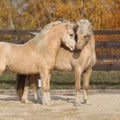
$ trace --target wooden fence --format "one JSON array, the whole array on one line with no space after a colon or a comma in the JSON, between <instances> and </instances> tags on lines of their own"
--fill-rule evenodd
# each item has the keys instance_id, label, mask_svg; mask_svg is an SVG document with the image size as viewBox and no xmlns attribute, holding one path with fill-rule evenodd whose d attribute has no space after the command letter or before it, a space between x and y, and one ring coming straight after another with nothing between
<instances>
[{"instance_id":1,"label":"wooden fence","mask_svg":"<svg viewBox=\"0 0 120 120\"><path fill-rule=\"evenodd\" d=\"M97 62L97 63L94 67L93 69L96 70L102 70L111 71L109 70L119 71L120 69L120 54L118 53L114 53L116 54L97 54L97 58L99 62ZM32 32L39 32L39 30L0 30L0 35L31 35ZM113 42L96 42L96 48L106 49L107 48L120 49L120 42L116 42L112 41ZM120 35L120 30L96 30L94 31L95 35ZM15 43L20 43L20 40L11 40L13 41L9 41ZM102 62L100 61L104 61L102 60L106 61L104 60L108 61L112 60L112 62ZM115 62L116 61L118 62Z\"/></svg>"}]
</instances>

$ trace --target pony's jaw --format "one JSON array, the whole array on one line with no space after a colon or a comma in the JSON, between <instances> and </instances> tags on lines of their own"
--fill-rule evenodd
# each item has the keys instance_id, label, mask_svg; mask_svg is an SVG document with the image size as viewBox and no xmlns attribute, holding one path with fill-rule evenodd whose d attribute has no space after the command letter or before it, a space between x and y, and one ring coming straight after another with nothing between
<instances>
[{"instance_id":1,"label":"pony's jaw","mask_svg":"<svg viewBox=\"0 0 120 120\"><path fill-rule=\"evenodd\" d=\"M67 36L63 36L62 41L62 43L72 51L76 48L75 47L76 44L74 36L71 37L70 35L65 35Z\"/></svg>"},{"instance_id":2,"label":"pony's jaw","mask_svg":"<svg viewBox=\"0 0 120 120\"><path fill-rule=\"evenodd\" d=\"M74 39L74 41L69 39L67 40L64 42L63 42L65 46L69 48L71 51L75 50L75 46L76 44ZM69 41L69 42L68 43L68 41Z\"/></svg>"},{"instance_id":3,"label":"pony's jaw","mask_svg":"<svg viewBox=\"0 0 120 120\"><path fill-rule=\"evenodd\" d=\"M76 47L77 51L78 50L84 49L83 48L86 42L84 39L80 38L78 38L78 40L75 47Z\"/></svg>"},{"instance_id":4,"label":"pony's jaw","mask_svg":"<svg viewBox=\"0 0 120 120\"><path fill-rule=\"evenodd\" d=\"M71 44L69 45L68 46L71 51L75 50L75 42L71 41ZM67 46L67 45L66 44L66 46Z\"/></svg>"}]
</instances>

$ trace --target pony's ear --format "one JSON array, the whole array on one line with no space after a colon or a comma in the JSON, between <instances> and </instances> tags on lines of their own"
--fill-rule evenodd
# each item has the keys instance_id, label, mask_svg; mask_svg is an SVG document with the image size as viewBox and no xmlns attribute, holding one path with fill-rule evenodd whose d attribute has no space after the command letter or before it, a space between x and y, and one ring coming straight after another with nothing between
<instances>
[{"instance_id":1,"label":"pony's ear","mask_svg":"<svg viewBox=\"0 0 120 120\"><path fill-rule=\"evenodd\" d=\"M68 21L66 19L62 18L59 18L57 19L63 23L67 23Z\"/></svg>"},{"instance_id":2,"label":"pony's ear","mask_svg":"<svg viewBox=\"0 0 120 120\"><path fill-rule=\"evenodd\" d=\"M66 25L66 27L69 26L71 26L75 31L78 27L79 26L75 23L68 22Z\"/></svg>"},{"instance_id":3,"label":"pony's ear","mask_svg":"<svg viewBox=\"0 0 120 120\"><path fill-rule=\"evenodd\" d=\"M79 25L75 23L71 23L74 30L77 30L78 26Z\"/></svg>"},{"instance_id":4,"label":"pony's ear","mask_svg":"<svg viewBox=\"0 0 120 120\"><path fill-rule=\"evenodd\" d=\"M79 26L80 24L77 20L76 24Z\"/></svg>"}]
</instances>

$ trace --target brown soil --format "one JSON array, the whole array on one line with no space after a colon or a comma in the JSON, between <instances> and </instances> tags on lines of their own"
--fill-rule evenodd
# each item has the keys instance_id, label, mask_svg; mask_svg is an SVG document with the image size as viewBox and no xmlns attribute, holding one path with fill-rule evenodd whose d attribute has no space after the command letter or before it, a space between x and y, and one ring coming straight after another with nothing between
<instances>
[{"instance_id":1,"label":"brown soil","mask_svg":"<svg viewBox=\"0 0 120 120\"><path fill-rule=\"evenodd\" d=\"M40 104L33 104L35 103L29 104L24 104L19 102L21 101L18 101L16 96L4 95L0 94L0 120L120 120L120 94L96 94L89 95L89 101L93 104L89 105L86 105L82 104L82 105L77 107L73 105L74 96L52 96L52 101L53 99L54 104L50 106L43 106ZM30 96L29 100L33 100L33 96ZM81 103L82 101L82 96L80 96L81 98Z\"/></svg>"}]
</instances>

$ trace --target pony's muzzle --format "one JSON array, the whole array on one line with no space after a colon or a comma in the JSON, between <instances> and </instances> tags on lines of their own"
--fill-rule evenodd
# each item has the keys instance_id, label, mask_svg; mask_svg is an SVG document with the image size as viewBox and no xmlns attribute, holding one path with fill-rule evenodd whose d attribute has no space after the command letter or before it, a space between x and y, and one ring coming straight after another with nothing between
<instances>
[{"instance_id":1,"label":"pony's muzzle","mask_svg":"<svg viewBox=\"0 0 120 120\"><path fill-rule=\"evenodd\" d=\"M75 46L71 46L70 49L72 51L76 50L75 49Z\"/></svg>"},{"instance_id":2,"label":"pony's muzzle","mask_svg":"<svg viewBox=\"0 0 120 120\"><path fill-rule=\"evenodd\" d=\"M74 41L71 46L70 49L72 51L74 51L76 47L76 42Z\"/></svg>"},{"instance_id":3,"label":"pony's muzzle","mask_svg":"<svg viewBox=\"0 0 120 120\"><path fill-rule=\"evenodd\" d=\"M82 45L80 48L80 46L76 44L75 46L75 50L78 51L82 50Z\"/></svg>"}]
</instances>

